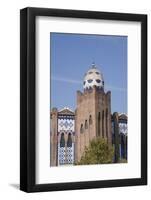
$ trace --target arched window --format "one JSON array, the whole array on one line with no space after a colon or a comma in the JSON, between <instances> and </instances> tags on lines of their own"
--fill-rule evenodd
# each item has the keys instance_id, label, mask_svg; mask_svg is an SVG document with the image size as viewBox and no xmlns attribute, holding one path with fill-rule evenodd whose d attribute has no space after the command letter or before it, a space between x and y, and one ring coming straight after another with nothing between
<instances>
[{"instance_id":1,"label":"arched window","mask_svg":"<svg viewBox=\"0 0 151 200\"><path fill-rule=\"evenodd\" d=\"M65 147L65 142L64 133L62 133L61 136L60 143L60 147Z\"/></svg>"},{"instance_id":2,"label":"arched window","mask_svg":"<svg viewBox=\"0 0 151 200\"><path fill-rule=\"evenodd\" d=\"M86 119L85 121L85 129L89 128L88 127L88 123Z\"/></svg>"},{"instance_id":3,"label":"arched window","mask_svg":"<svg viewBox=\"0 0 151 200\"><path fill-rule=\"evenodd\" d=\"M101 116L100 115L100 111L98 114L98 136L100 136L100 124L101 126L100 121Z\"/></svg>"},{"instance_id":4,"label":"arched window","mask_svg":"<svg viewBox=\"0 0 151 200\"><path fill-rule=\"evenodd\" d=\"M90 114L89 119L89 125L93 124L92 123L92 116Z\"/></svg>"},{"instance_id":5,"label":"arched window","mask_svg":"<svg viewBox=\"0 0 151 200\"><path fill-rule=\"evenodd\" d=\"M81 124L80 129L80 133L83 133L83 124Z\"/></svg>"},{"instance_id":6,"label":"arched window","mask_svg":"<svg viewBox=\"0 0 151 200\"><path fill-rule=\"evenodd\" d=\"M102 137L104 137L104 109L102 112Z\"/></svg>"},{"instance_id":7,"label":"arched window","mask_svg":"<svg viewBox=\"0 0 151 200\"><path fill-rule=\"evenodd\" d=\"M72 140L71 133L68 134L67 147L72 147Z\"/></svg>"},{"instance_id":8,"label":"arched window","mask_svg":"<svg viewBox=\"0 0 151 200\"><path fill-rule=\"evenodd\" d=\"M89 79L88 81L87 79L88 83L92 83L93 81L93 79Z\"/></svg>"},{"instance_id":9,"label":"arched window","mask_svg":"<svg viewBox=\"0 0 151 200\"><path fill-rule=\"evenodd\" d=\"M108 137L108 109L106 109L106 137Z\"/></svg>"},{"instance_id":10,"label":"arched window","mask_svg":"<svg viewBox=\"0 0 151 200\"><path fill-rule=\"evenodd\" d=\"M99 83L102 81L100 79L96 79L96 82Z\"/></svg>"},{"instance_id":11,"label":"arched window","mask_svg":"<svg viewBox=\"0 0 151 200\"><path fill-rule=\"evenodd\" d=\"M125 135L121 134L121 157L124 158L125 158L125 145L124 136Z\"/></svg>"}]
</instances>

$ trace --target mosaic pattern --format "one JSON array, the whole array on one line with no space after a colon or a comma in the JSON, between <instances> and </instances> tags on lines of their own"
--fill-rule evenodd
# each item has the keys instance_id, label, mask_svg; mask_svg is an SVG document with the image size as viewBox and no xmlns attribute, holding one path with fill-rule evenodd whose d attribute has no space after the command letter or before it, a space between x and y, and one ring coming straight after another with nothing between
<instances>
[{"instance_id":1,"label":"mosaic pattern","mask_svg":"<svg viewBox=\"0 0 151 200\"><path fill-rule=\"evenodd\" d=\"M58 146L58 165L62 165L66 163L66 152L65 147L60 147L60 143Z\"/></svg>"},{"instance_id":2,"label":"mosaic pattern","mask_svg":"<svg viewBox=\"0 0 151 200\"><path fill-rule=\"evenodd\" d=\"M114 133L114 122L112 122L111 125L111 131L113 135Z\"/></svg>"},{"instance_id":3,"label":"mosaic pattern","mask_svg":"<svg viewBox=\"0 0 151 200\"><path fill-rule=\"evenodd\" d=\"M67 164L73 164L74 160L74 151L73 144L72 142L72 147L67 147Z\"/></svg>"},{"instance_id":4,"label":"mosaic pattern","mask_svg":"<svg viewBox=\"0 0 151 200\"><path fill-rule=\"evenodd\" d=\"M61 139L66 138L64 142L65 142L65 146L60 145L61 140L59 141L58 142L58 165L73 164L74 160L74 143L72 141L72 136L74 133L75 125L75 121L74 116L70 115L60 115L58 119L58 135L61 134L65 134L66 136Z\"/></svg>"},{"instance_id":5,"label":"mosaic pattern","mask_svg":"<svg viewBox=\"0 0 151 200\"><path fill-rule=\"evenodd\" d=\"M88 71L85 75L83 85L84 89L89 89L94 87L92 86L96 86L100 88L104 88L104 81L102 73L97 69L94 63L92 64L92 68L89 70Z\"/></svg>"},{"instance_id":6,"label":"mosaic pattern","mask_svg":"<svg viewBox=\"0 0 151 200\"><path fill-rule=\"evenodd\" d=\"M125 134L126 136L127 132L127 124L125 123L119 123L119 132Z\"/></svg>"},{"instance_id":7,"label":"mosaic pattern","mask_svg":"<svg viewBox=\"0 0 151 200\"><path fill-rule=\"evenodd\" d=\"M58 132L63 131L70 131L74 132L74 119L58 119Z\"/></svg>"},{"instance_id":8,"label":"mosaic pattern","mask_svg":"<svg viewBox=\"0 0 151 200\"><path fill-rule=\"evenodd\" d=\"M59 144L58 146L58 165L71 164L73 164L74 160L74 145L72 142L72 147L66 147L68 148L62 147L61 148Z\"/></svg>"}]
</instances>

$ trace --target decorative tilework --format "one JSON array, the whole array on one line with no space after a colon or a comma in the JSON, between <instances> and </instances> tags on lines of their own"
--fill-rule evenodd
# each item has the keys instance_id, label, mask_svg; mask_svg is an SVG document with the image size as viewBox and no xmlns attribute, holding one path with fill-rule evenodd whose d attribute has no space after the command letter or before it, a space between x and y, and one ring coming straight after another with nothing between
<instances>
[{"instance_id":1,"label":"decorative tilework","mask_svg":"<svg viewBox=\"0 0 151 200\"><path fill-rule=\"evenodd\" d=\"M65 147L60 147L60 143L58 146L58 165L62 165L65 164L66 161L65 154L66 156Z\"/></svg>"},{"instance_id":2,"label":"decorative tilework","mask_svg":"<svg viewBox=\"0 0 151 200\"><path fill-rule=\"evenodd\" d=\"M127 123L119 123L119 132L125 134L127 134Z\"/></svg>"},{"instance_id":3,"label":"decorative tilework","mask_svg":"<svg viewBox=\"0 0 151 200\"><path fill-rule=\"evenodd\" d=\"M58 145L58 165L71 164L75 163L74 162L74 143L72 143L72 147L66 147L68 148L62 147L60 147L59 143Z\"/></svg>"},{"instance_id":4,"label":"decorative tilework","mask_svg":"<svg viewBox=\"0 0 151 200\"><path fill-rule=\"evenodd\" d=\"M74 123L75 123L74 119L58 119L58 132L63 131L70 131L74 132Z\"/></svg>"},{"instance_id":5,"label":"decorative tilework","mask_svg":"<svg viewBox=\"0 0 151 200\"><path fill-rule=\"evenodd\" d=\"M67 147L67 164L73 164L74 160L74 145L72 142L72 147Z\"/></svg>"},{"instance_id":6,"label":"decorative tilework","mask_svg":"<svg viewBox=\"0 0 151 200\"><path fill-rule=\"evenodd\" d=\"M70 136L70 137L74 135L75 131L75 121L74 116L70 115L59 115L58 118L58 135L63 133L64 134L67 136L64 138L68 137L68 139L65 139L65 145L64 147L60 147L60 141L58 141L58 165L73 164L74 162L74 142L73 144L71 137L70 140L71 140L69 143L69 134Z\"/></svg>"},{"instance_id":7,"label":"decorative tilework","mask_svg":"<svg viewBox=\"0 0 151 200\"><path fill-rule=\"evenodd\" d=\"M111 131L113 135L114 133L114 122L112 122L111 125Z\"/></svg>"}]
</instances>

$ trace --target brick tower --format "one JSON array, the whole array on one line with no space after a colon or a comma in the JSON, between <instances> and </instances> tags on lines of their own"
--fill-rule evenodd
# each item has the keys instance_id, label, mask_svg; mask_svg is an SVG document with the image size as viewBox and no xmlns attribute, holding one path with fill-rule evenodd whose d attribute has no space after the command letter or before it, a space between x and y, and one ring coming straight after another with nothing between
<instances>
[{"instance_id":1,"label":"brick tower","mask_svg":"<svg viewBox=\"0 0 151 200\"><path fill-rule=\"evenodd\" d=\"M88 146L90 141L94 138L99 137L106 138L110 146L112 142L111 125L111 92L109 91L105 92L104 87L104 81L102 73L97 69L94 63L93 62L92 66L85 75L84 78L83 86L84 90L83 92L77 91L77 107L75 113L75 162L81 161L80 160L86 146Z\"/></svg>"}]
</instances>

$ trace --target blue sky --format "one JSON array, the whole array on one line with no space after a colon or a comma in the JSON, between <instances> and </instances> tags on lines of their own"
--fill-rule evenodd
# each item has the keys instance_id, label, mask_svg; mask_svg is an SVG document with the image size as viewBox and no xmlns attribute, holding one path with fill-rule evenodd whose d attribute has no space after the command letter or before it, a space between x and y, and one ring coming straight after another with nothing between
<instances>
[{"instance_id":1,"label":"blue sky","mask_svg":"<svg viewBox=\"0 0 151 200\"><path fill-rule=\"evenodd\" d=\"M78 90L83 91L83 81L84 75L91 66L94 61L97 67L103 74L105 87L105 91L111 90L111 109L112 113L114 112L127 113L127 36L117 36L95 35L56 33L50 33L50 43L51 53L50 58L51 72L51 101L50 103L51 107L56 107L60 109L66 106L74 110L75 110L76 106L76 91Z\"/></svg>"}]
</instances>

